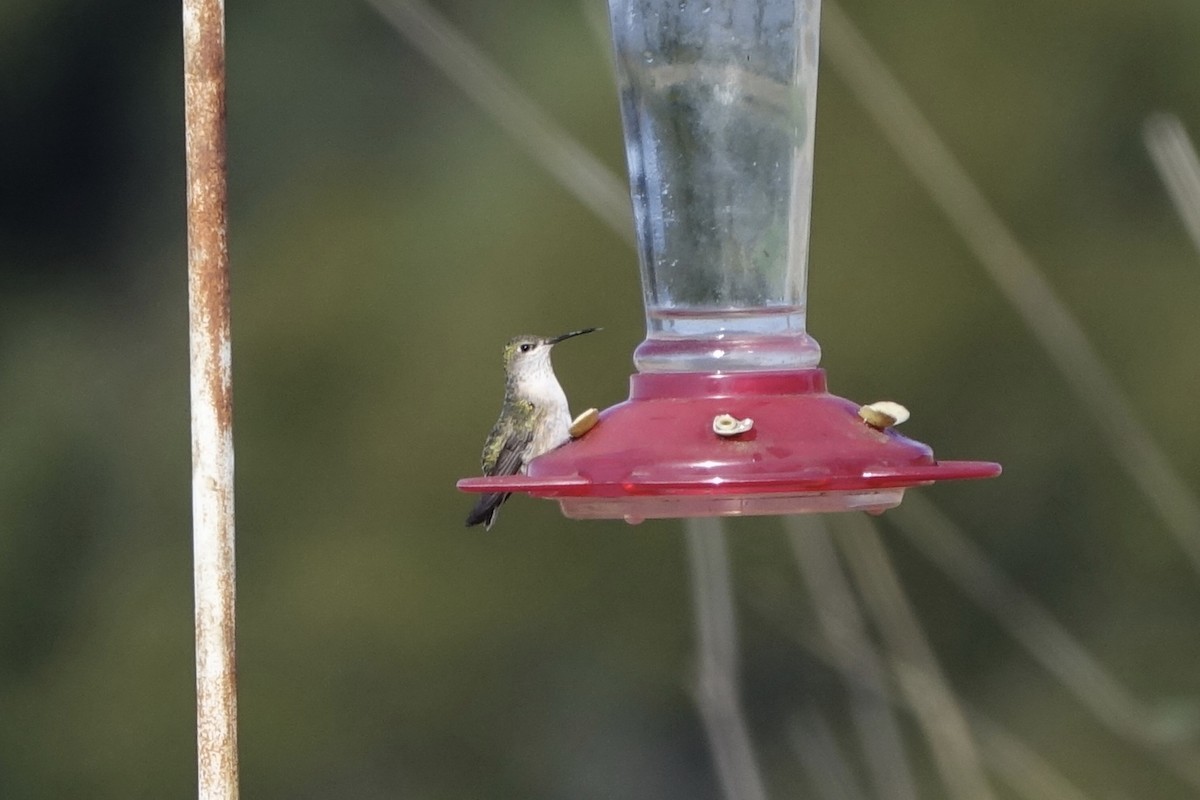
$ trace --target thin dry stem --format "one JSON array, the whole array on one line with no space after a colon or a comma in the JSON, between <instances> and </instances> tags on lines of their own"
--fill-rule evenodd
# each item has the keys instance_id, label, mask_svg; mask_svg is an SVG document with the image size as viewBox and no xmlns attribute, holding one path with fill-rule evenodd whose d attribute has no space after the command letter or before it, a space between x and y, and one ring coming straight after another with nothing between
<instances>
[{"instance_id":1,"label":"thin dry stem","mask_svg":"<svg viewBox=\"0 0 1200 800\"><path fill-rule=\"evenodd\" d=\"M726 800L766 800L766 793L761 779L739 697L738 654L736 619L723 521L719 518L687 519L685 531L691 576L697 636L697 670L695 692L696 700Z\"/></svg>"},{"instance_id":2,"label":"thin dry stem","mask_svg":"<svg viewBox=\"0 0 1200 800\"><path fill-rule=\"evenodd\" d=\"M1194 146L1181 121L1174 115L1162 113L1149 116L1143 125L1143 138L1148 151L1172 202L1196 249L1200 252L1200 162Z\"/></svg>"},{"instance_id":3,"label":"thin dry stem","mask_svg":"<svg viewBox=\"0 0 1200 800\"><path fill-rule=\"evenodd\" d=\"M1109 730L1148 752L1195 788L1200 788L1200 754L1164 739L1153 723L1153 714L1127 691L1048 611L989 561L954 523L923 497L913 492L903 505L889 515L903 535L928 559L937 565L965 594L990 613L1034 659L1053 675Z\"/></svg>"},{"instance_id":4,"label":"thin dry stem","mask_svg":"<svg viewBox=\"0 0 1200 800\"><path fill-rule=\"evenodd\" d=\"M968 710L968 717L972 730L977 738L986 763L995 772L1019 795L1030 800L1086 800L1086 796L1053 768L1032 748L979 713Z\"/></svg>"},{"instance_id":5,"label":"thin dry stem","mask_svg":"<svg viewBox=\"0 0 1200 800\"><path fill-rule=\"evenodd\" d=\"M897 682L914 710L919 724L931 748L936 765L951 797L967 800L982 800L993 796L983 771L969 727L928 643L915 613L907 599L874 524L862 514L844 514L838 519L840 534L837 539L867 609L887 644Z\"/></svg>"},{"instance_id":6,"label":"thin dry stem","mask_svg":"<svg viewBox=\"0 0 1200 800\"><path fill-rule=\"evenodd\" d=\"M866 796L860 788L828 722L815 706L811 706L803 713L796 716L790 727L792 743L803 768L822 800L865 800ZM886 794L878 794L880 798L891 797Z\"/></svg>"},{"instance_id":7,"label":"thin dry stem","mask_svg":"<svg viewBox=\"0 0 1200 800\"><path fill-rule=\"evenodd\" d=\"M785 525L791 546L831 653L841 674L847 678L852 720L866 758L876 796L896 800L916 800L916 792L898 723L886 698L886 668L869 636L863 616L839 560L823 518L816 515L785 517Z\"/></svg>"},{"instance_id":8,"label":"thin dry stem","mask_svg":"<svg viewBox=\"0 0 1200 800\"><path fill-rule=\"evenodd\" d=\"M504 73L448 21L423 0L367 0L415 48L432 62L561 185L627 243L634 245L631 203L626 181L617 176L560 126Z\"/></svg>"},{"instance_id":9,"label":"thin dry stem","mask_svg":"<svg viewBox=\"0 0 1200 800\"><path fill-rule=\"evenodd\" d=\"M1019 738L979 711L971 708L964 702L962 706L977 740L984 763L1013 789L1017 794L1030 800L1087 800L1087 796L1033 749ZM763 606L760 611L776 620L805 651L840 673L847 684L857 684L861 691L875 691L875 684L864 681L862 675L851 666L848 670L828 642L815 634L791 625L791 620L784 619L777 608ZM913 713L910 699L889 682L884 692L877 698Z\"/></svg>"}]
</instances>

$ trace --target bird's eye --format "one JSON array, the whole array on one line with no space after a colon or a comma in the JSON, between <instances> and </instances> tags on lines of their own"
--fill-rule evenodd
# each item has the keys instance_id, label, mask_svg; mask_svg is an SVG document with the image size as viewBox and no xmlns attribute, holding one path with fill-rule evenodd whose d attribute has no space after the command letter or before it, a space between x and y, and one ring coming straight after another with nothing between
<instances>
[{"instance_id":1,"label":"bird's eye","mask_svg":"<svg viewBox=\"0 0 1200 800\"><path fill-rule=\"evenodd\" d=\"M528 343L520 345L520 352L528 352L532 349L533 345Z\"/></svg>"}]
</instances>

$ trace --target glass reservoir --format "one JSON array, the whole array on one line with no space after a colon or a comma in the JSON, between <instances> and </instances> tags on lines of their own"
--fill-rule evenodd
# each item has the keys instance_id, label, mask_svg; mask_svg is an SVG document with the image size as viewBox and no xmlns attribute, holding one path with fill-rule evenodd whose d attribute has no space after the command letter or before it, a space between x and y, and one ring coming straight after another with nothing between
<instances>
[{"instance_id":1,"label":"glass reservoir","mask_svg":"<svg viewBox=\"0 0 1200 800\"><path fill-rule=\"evenodd\" d=\"M820 348L806 332L806 285L817 77L819 0L609 0L647 320L647 338L633 354L640 372L711 372L789 370L813 367L819 362Z\"/></svg>"}]
</instances>

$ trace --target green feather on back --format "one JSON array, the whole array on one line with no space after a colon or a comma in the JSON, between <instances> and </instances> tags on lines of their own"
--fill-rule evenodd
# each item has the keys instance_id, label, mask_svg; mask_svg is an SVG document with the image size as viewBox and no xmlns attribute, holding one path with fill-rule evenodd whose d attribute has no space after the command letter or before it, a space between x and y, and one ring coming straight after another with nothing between
<instances>
[{"instance_id":1,"label":"green feather on back","mask_svg":"<svg viewBox=\"0 0 1200 800\"><path fill-rule=\"evenodd\" d=\"M486 475L496 475L513 474L519 470L524 452L532 437L534 427L531 423L535 412L534 404L507 395L500 416L489 434L481 455L482 472Z\"/></svg>"}]
</instances>

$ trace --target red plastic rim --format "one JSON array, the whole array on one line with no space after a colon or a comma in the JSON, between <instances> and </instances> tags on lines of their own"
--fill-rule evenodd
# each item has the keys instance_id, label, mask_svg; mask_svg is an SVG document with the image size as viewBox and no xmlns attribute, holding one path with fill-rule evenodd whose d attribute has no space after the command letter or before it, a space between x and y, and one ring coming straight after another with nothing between
<instances>
[{"instance_id":1,"label":"red plastic rim","mask_svg":"<svg viewBox=\"0 0 1200 800\"><path fill-rule=\"evenodd\" d=\"M948 480L995 477L1002 470L997 463L971 461L936 461L930 448L890 429L881 431L867 425L858 415L859 404L827 393L823 369L801 371L721 374L667 373L632 375L630 400L602 411L600 421L588 434L530 462L525 475L466 478L457 487L470 492L514 491L559 500L568 516L636 519L717 514L775 514L862 509L876 511L899 504L904 488ZM713 432L714 417L725 414L753 421L747 432L728 437Z\"/></svg>"}]
</instances>

